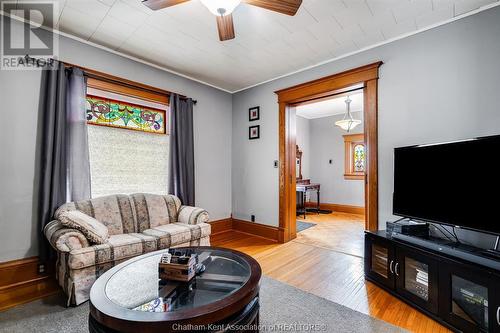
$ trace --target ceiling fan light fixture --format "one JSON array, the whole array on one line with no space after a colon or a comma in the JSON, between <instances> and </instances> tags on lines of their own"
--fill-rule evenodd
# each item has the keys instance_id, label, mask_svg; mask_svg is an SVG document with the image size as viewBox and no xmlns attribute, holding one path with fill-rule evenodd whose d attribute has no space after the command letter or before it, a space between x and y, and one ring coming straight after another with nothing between
<instances>
[{"instance_id":1,"label":"ceiling fan light fixture","mask_svg":"<svg viewBox=\"0 0 500 333\"><path fill-rule=\"evenodd\" d=\"M217 16L225 16L231 14L234 10L241 2L241 0L200 0L203 5L208 8L211 13Z\"/></svg>"}]
</instances>

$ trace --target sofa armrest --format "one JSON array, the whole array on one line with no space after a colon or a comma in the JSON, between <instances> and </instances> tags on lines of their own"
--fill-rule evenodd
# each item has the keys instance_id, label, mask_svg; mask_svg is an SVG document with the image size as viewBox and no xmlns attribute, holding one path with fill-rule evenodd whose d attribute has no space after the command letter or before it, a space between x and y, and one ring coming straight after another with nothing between
<instances>
[{"instance_id":1,"label":"sofa armrest","mask_svg":"<svg viewBox=\"0 0 500 333\"><path fill-rule=\"evenodd\" d=\"M58 220L54 220L47 224L44 229L44 233L52 247L57 251L64 252L69 252L73 250L88 247L90 246L89 242L85 236L79 231L75 229L68 228L62 225Z\"/></svg>"},{"instance_id":2,"label":"sofa armrest","mask_svg":"<svg viewBox=\"0 0 500 333\"><path fill-rule=\"evenodd\" d=\"M182 223L194 225L205 222L208 222L209 218L209 215L207 211L201 208L189 206L181 206L179 210L177 219L179 223Z\"/></svg>"}]
</instances>

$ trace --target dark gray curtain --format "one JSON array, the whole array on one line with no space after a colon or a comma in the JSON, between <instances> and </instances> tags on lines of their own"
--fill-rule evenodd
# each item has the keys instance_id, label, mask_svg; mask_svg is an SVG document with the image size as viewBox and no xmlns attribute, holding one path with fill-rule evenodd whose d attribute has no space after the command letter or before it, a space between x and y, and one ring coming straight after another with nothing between
<instances>
[{"instance_id":1,"label":"dark gray curtain","mask_svg":"<svg viewBox=\"0 0 500 333\"><path fill-rule=\"evenodd\" d=\"M35 179L37 180L37 213L38 223L42 231L41 239L40 258L43 262L48 258L49 246L43 234L43 229L47 223L51 221L55 210L67 201L90 198L90 182L86 122L82 124L80 119L85 119L85 97L86 83L82 72L78 69L66 69L63 63L57 62L55 68L42 70L40 106L39 148Z\"/></svg>"},{"instance_id":2,"label":"dark gray curtain","mask_svg":"<svg viewBox=\"0 0 500 333\"><path fill-rule=\"evenodd\" d=\"M195 186L194 163L194 146L193 123L193 103L192 99L181 98L176 94L171 94L170 99L170 124L169 175L169 193L178 196L183 204L193 206L195 205Z\"/></svg>"},{"instance_id":3,"label":"dark gray curtain","mask_svg":"<svg viewBox=\"0 0 500 333\"><path fill-rule=\"evenodd\" d=\"M67 154L67 188L66 201L77 201L91 198L89 154L86 109L86 80L81 69L74 68L66 74L69 76L67 80L68 84L66 98L67 105L66 109L67 131L67 142L66 146Z\"/></svg>"}]
</instances>

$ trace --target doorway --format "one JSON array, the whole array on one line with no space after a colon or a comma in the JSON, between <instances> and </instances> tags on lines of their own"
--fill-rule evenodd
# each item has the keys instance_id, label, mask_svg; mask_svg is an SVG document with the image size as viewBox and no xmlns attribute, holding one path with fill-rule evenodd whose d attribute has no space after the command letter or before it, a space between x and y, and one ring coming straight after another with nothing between
<instances>
[{"instance_id":1,"label":"doorway","mask_svg":"<svg viewBox=\"0 0 500 333\"><path fill-rule=\"evenodd\" d=\"M296 163L297 237L295 241L362 257L364 250L363 235L365 228L365 197L364 193L366 157L364 139L363 110L364 98L363 89L359 88L346 93L294 105L296 117Z\"/></svg>"},{"instance_id":2,"label":"doorway","mask_svg":"<svg viewBox=\"0 0 500 333\"><path fill-rule=\"evenodd\" d=\"M333 96L361 89L363 93L364 142L366 150L365 189L365 230L378 230L378 187L377 166L378 162L377 145L377 106L378 78L379 68L383 62L377 62L372 64L361 67L313 81L277 91L279 107L279 157L280 161L279 178L279 242L288 242L296 237L296 135L296 120L295 106L300 104L328 99Z\"/></svg>"}]
</instances>

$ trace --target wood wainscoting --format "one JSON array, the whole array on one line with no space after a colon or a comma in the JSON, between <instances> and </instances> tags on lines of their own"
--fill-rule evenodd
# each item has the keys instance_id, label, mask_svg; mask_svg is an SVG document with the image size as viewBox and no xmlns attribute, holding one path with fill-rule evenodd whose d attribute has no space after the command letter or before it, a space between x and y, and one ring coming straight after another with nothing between
<instances>
[{"instance_id":1,"label":"wood wainscoting","mask_svg":"<svg viewBox=\"0 0 500 333\"><path fill-rule=\"evenodd\" d=\"M330 210L334 212L340 212L354 214L365 215L365 207L361 206L347 205L340 204L326 203L320 203L320 209ZM315 208L317 207L317 203L315 202L306 202L306 207L311 207Z\"/></svg>"},{"instance_id":2,"label":"wood wainscoting","mask_svg":"<svg viewBox=\"0 0 500 333\"><path fill-rule=\"evenodd\" d=\"M44 297L57 293L61 290L52 274L48 273L44 274L38 274L38 257L31 257L22 259L0 263L0 311ZM52 272L51 267L46 270Z\"/></svg>"},{"instance_id":3,"label":"wood wainscoting","mask_svg":"<svg viewBox=\"0 0 500 333\"><path fill-rule=\"evenodd\" d=\"M229 218L219 220L211 221L207 222L211 225L211 235L218 234L229 231L233 230L233 220L231 217Z\"/></svg>"},{"instance_id":4,"label":"wood wainscoting","mask_svg":"<svg viewBox=\"0 0 500 333\"><path fill-rule=\"evenodd\" d=\"M279 238L279 227L270 226L253 222L242 220L237 219L233 219L233 230L261 237L272 240L278 242Z\"/></svg>"},{"instance_id":5,"label":"wood wainscoting","mask_svg":"<svg viewBox=\"0 0 500 333\"><path fill-rule=\"evenodd\" d=\"M262 237L273 241L278 242L279 238L279 228L258 223L237 219L231 217L226 219L218 220L209 222L212 228L211 235L215 235L231 231L236 231L248 234L255 236Z\"/></svg>"}]
</instances>

